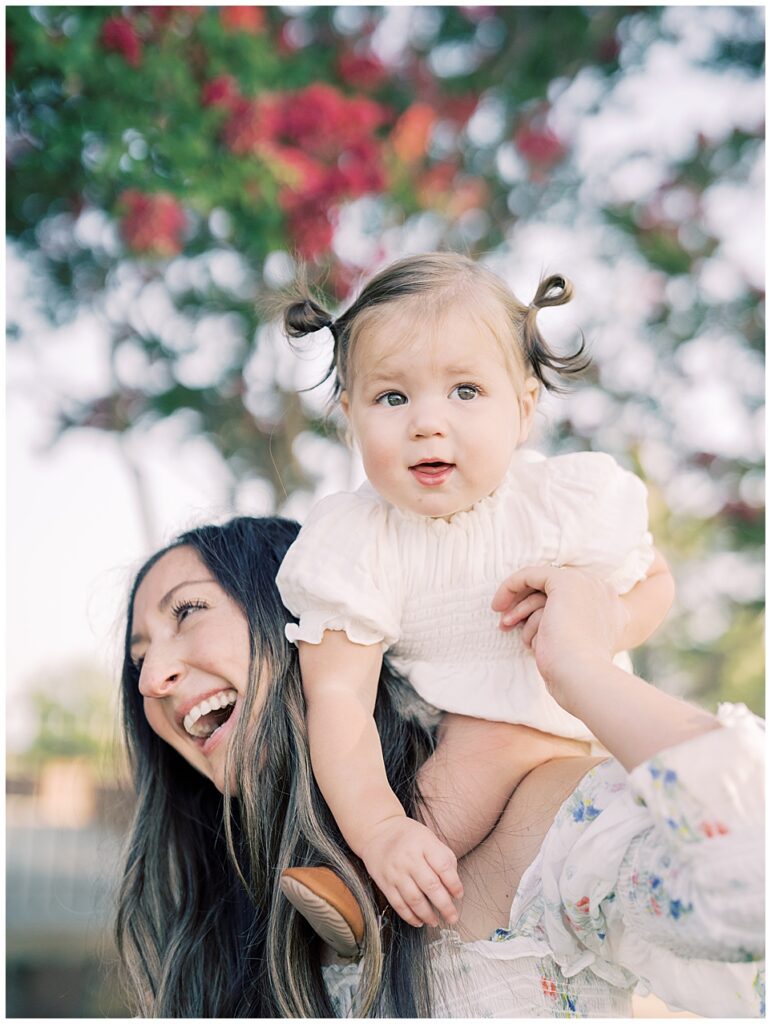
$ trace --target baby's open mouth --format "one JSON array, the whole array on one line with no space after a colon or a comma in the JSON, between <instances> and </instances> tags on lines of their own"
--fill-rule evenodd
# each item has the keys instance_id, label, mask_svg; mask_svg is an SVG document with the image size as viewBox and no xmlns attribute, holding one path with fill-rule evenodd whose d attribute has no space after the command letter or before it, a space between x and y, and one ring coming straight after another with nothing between
<instances>
[{"instance_id":1,"label":"baby's open mouth","mask_svg":"<svg viewBox=\"0 0 771 1024\"><path fill-rule=\"evenodd\" d=\"M417 463L409 467L409 471L420 484L431 487L439 485L443 483L448 479L455 468L455 464L445 462L437 460L425 460Z\"/></svg>"},{"instance_id":2,"label":"baby's open mouth","mask_svg":"<svg viewBox=\"0 0 771 1024\"><path fill-rule=\"evenodd\" d=\"M409 467L411 470L430 473L438 473L450 468L453 468L454 464L438 461L427 461L417 463L414 465Z\"/></svg>"},{"instance_id":3,"label":"baby's open mouth","mask_svg":"<svg viewBox=\"0 0 771 1024\"><path fill-rule=\"evenodd\" d=\"M197 739L207 739L231 717L238 696L237 691L233 689L212 695L193 707L184 718L183 725L187 733Z\"/></svg>"}]
</instances>

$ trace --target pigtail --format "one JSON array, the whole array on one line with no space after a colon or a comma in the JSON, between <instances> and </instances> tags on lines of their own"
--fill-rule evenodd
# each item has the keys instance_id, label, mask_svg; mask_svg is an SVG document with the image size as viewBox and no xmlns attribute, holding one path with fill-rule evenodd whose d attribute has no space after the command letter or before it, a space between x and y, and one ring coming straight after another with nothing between
<instances>
[{"instance_id":1,"label":"pigtail","mask_svg":"<svg viewBox=\"0 0 771 1024\"><path fill-rule=\"evenodd\" d=\"M562 305L570 301L573 295L573 284L561 275L551 275L541 281L530 305L527 309L523 326L523 338L525 353L532 369L533 373L546 389L554 393L564 392L566 388L553 381L546 371L556 374L560 378L570 379L586 371L591 361L585 353L586 343L582 332L580 346L576 352L567 356L559 356L554 353L542 335L537 325L536 318L539 310L546 307Z\"/></svg>"},{"instance_id":2,"label":"pigtail","mask_svg":"<svg viewBox=\"0 0 771 1024\"><path fill-rule=\"evenodd\" d=\"M262 320L280 322L292 348L302 352L306 346L294 346L293 341L327 328L331 331L334 341L333 356L328 370L320 380L301 391L310 391L324 383L336 373L340 340L336 322L331 314L323 307L309 284L307 267L299 263L293 281L277 291L264 291L257 304L257 313ZM335 399L341 389L336 377L335 382Z\"/></svg>"},{"instance_id":3,"label":"pigtail","mask_svg":"<svg viewBox=\"0 0 771 1024\"><path fill-rule=\"evenodd\" d=\"M319 330L325 327L333 328L334 321L330 314L310 298L303 298L286 307L283 314L284 328L287 335L293 338L299 338Z\"/></svg>"}]
</instances>

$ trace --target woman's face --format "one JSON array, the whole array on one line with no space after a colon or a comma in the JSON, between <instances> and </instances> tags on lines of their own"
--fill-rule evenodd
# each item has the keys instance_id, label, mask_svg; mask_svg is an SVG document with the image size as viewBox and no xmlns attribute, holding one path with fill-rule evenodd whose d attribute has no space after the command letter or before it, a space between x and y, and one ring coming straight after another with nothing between
<instances>
[{"instance_id":1,"label":"woman's face","mask_svg":"<svg viewBox=\"0 0 771 1024\"><path fill-rule=\"evenodd\" d=\"M178 547L163 555L147 574L136 592L133 609L131 658L140 669L139 687L148 723L156 733L224 793L226 751L246 692L249 674L249 633L246 618L237 603L224 591L192 547Z\"/></svg>"}]
</instances>

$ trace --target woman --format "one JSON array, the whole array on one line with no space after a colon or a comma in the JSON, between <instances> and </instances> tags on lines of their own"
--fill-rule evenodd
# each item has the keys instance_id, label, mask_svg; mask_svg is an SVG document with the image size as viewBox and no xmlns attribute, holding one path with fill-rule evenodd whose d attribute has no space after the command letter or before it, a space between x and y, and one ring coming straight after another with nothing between
<instances>
[{"instance_id":1,"label":"woman","mask_svg":"<svg viewBox=\"0 0 771 1024\"><path fill-rule=\"evenodd\" d=\"M539 669L562 707L582 718L617 760L600 763L555 739L552 759L522 781L494 832L463 861L464 900L457 932L415 930L392 914L380 922L374 899L347 856L339 833L315 786L306 749L302 693L296 657L283 638L287 614L278 600L274 575L297 527L279 519L244 519L187 533L143 566L131 592L123 676L123 713L139 801L116 922L119 946L144 1015L204 1017L251 1016L627 1016L632 987L640 977L676 1005L713 1015L746 1016L760 1012L760 977L755 962L762 954L762 837L759 790L760 733L751 716L736 709L723 713L724 724L614 668L609 660L623 616L617 599L599 582L576 570L543 568L516 574L497 598L502 606L542 591L547 598L533 648ZM365 954L359 963L333 963L279 891L277 879L288 865L327 863L348 883L365 911ZM389 780L410 815L419 807L415 776L434 739L398 678L385 668L376 713ZM522 746L553 741L523 728Z\"/></svg>"}]
</instances>

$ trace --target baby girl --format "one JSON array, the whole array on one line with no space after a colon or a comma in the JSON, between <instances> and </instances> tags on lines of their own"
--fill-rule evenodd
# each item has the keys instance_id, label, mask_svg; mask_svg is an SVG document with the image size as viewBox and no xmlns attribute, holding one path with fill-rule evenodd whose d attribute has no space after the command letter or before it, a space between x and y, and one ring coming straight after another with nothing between
<instances>
[{"instance_id":1,"label":"baby girl","mask_svg":"<svg viewBox=\"0 0 771 1024\"><path fill-rule=\"evenodd\" d=\"M573 376L588 365L582 350L564 358L553 354L535 323L539 309L569 301L573 288L559 275L542 281L531 304L523 306L496 275L462 255L435 253L402 259L374 277L347 311L335 320L309 298L285 309L286 332L296 338L328 326L334 337L335 392L362 458L368 482L353 493L337 494L318 502L286 557L277 579L283 602L298 620L286 633L299 647L311 758L316 780L348 844L395 912L415 926L458 920L454 901L463 894L455 862L490 831L521 777L540 761L536 742L526 760L512 739L512 724L575 741L592 739L588 729L551 698L532 657L544 598L538 594L511 608L504 582L516 569L532 564L570 565L599 575L617 590L628 613L622 648L639 645L660 624L672 600L671 577L648 532L645 485L603 453L579 453L547 458L525 448L541 386L558 391L556 378ZM387 650L392 663L435 711L439 725L436 751L420 773L427 806L423 823L409 818L387 783L373 712L382 657ZM359 911L343 884L325 868L297 868L285 873L281 888L321 935L344 955L356 955L363 938Z\"/></svg>"}]
</instances>

